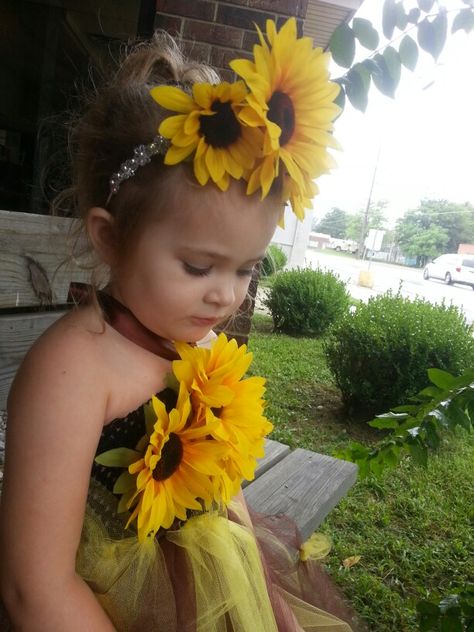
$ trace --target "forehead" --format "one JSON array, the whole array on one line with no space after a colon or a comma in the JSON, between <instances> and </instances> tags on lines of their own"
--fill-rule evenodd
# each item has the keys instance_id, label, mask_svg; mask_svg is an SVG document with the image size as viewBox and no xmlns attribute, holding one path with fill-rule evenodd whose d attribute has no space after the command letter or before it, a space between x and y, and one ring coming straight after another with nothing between
<instances>
[{"instance_id":1,"label":"forehead","mask_svg":"<svg viewBox=\"0 0 474 632\"><path fill-rule=\"evenodd\" d=\"M262 201L256 195L248 196L245 192L245 182L232 182L226 192L219 191L214 185L198 186L183 178L180 186L175 187L173 194L169 196L167 209L164 217L159 223L164 234L178 246L201 249L228 257L255 258L263 254L275 230L280 211L277 201L273 197Z\"/></svg>"}]
</instances>

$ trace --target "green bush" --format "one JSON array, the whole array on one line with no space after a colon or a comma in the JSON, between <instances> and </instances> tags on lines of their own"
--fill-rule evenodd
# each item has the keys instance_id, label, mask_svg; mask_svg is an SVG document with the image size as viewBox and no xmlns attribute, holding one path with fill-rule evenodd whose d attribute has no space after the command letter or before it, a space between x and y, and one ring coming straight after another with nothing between
<instances>
[{"instance_id":1,"label":"green bush","mask_svg":"<svg viewBox=\"0 0 474 632\"><path fill-rule=\"evenodd\" d=\"M368 303L359 306L353 314L348 314L331 328L324 347L329 367L335 379L349 413L356 417L371 418L401 404L428 385L427 370L431 368L443 369L455 375L474 364L474 343L472 331L461 312L455 306L433 305L420 299L414 301L389 293L370 299Z\"/></svg>"},{"instance_id":2,"label":"green bush","mask_svg":"<svg viewBox=\"0 0 474 632\"><path fill-rule=\"evenodd\" d=\"M325 272L321 270L303 269L280 272L274 279L265 303L269 309L272 316L275 330L292 335L318 336L325 332L330 325L348 311L349 303L349 296L342 281L331 272Z\"/></svg>"},{"instance_id":3,"label":"green bush","mask_svg":"<svg viewBox=\"0 0 474 632\"><path fill-rule=\"evenodd\" d=\"M276 244L270 244L261 265L260 273L262 277L268 277L283 269L287 262L287 256Z\"/></svg>"}]
</instances>

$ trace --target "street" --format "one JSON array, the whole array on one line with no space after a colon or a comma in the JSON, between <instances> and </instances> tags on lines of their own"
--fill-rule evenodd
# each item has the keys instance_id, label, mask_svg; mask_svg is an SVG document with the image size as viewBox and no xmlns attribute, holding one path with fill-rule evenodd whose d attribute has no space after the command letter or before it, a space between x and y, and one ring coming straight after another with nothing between
<instances>
[{"instance_id":1,"label":"street","mask_svg":"<svg viewBox=\"0 0 474 632\"><path fill-rule=\"evenodd\" d=\"M412 268L381 262L362 260L348 256L343 256L327 251L307 249L305 264L314 269L318 267L333 271L344 281L351 296L366 301L372 296L383 293L390 289L396 293L401 285L401 295L410 298L420 297L433 303L440 303L444 300L448 305L452 303L462 309L468 322L474 323L474 290L468 285L446 285L442 280L423 280L422 269ZM359 272L368 269L373 273L374 285L373 289L362 287L358 285Z\"/></svg>"}]
</instances>

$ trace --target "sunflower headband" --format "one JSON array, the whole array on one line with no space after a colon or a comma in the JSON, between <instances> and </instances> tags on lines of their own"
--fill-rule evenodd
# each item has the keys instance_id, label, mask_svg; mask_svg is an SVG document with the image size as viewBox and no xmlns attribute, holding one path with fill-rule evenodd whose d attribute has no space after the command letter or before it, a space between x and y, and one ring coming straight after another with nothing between
<instances>
[{"instance_id":1,"label":"sunflower headband","mask_svg":"<svg viewBox=\"0 0 474 632\"><path fill-rule=\"evenodd\" d=\"M296 19L291 18L277 31L274 21L267 20L265 36L257 26L259 41L253 48L253 60L239 59L230 62L230 67L242 79L232 83L224 82L214 85L207 83L194 83L190 94L175 86L159 86L150 90L151 96L161 106L176 113L163 120L158 129L159 134L149 146L140 146L149 162L154 153L164 153L164 164L173 165L192 158L195 178L203 187L210 179L223 191L227 190L231 178L246 180L248 195L260 190L262 200L267 196L275 179L282 177L282 202L290 202L293 211L299 219L304 219L304 209L312 207L311 200L319 192L314 180L334 167L335 163L327 148L340 148L332 133L334 120L341 110L334 102L340 90L339 85L329 80L328 68L330 55L313 46L309 37L297 38ZM127 160L110 180L110 197L116 193L121 182L134 174L135 170L124 169Z\"/></svg>"}]
</instances>

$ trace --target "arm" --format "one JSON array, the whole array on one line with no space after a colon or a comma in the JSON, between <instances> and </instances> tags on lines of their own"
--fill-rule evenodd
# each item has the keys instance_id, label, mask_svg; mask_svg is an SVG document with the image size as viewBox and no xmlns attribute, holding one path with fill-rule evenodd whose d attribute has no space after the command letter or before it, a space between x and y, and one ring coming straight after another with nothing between
<instances>
[{"instance_id":1,"label":"arm","mask_svg":"<svg viewBox=\"0 0 474 632\"><path fill-rule=\"evenodd\" d=\"M4 602L15 629L31 632L73 632L78 631L111 632L115 629L88 586L75 572L75 557L80 538L91 467L104 419L107 394L92 334L65 331L58 327L53 333L49 333L32 348L18 374L10 393L5 476L0 517L0 588Z\"/></svg>"}]
</instances>

